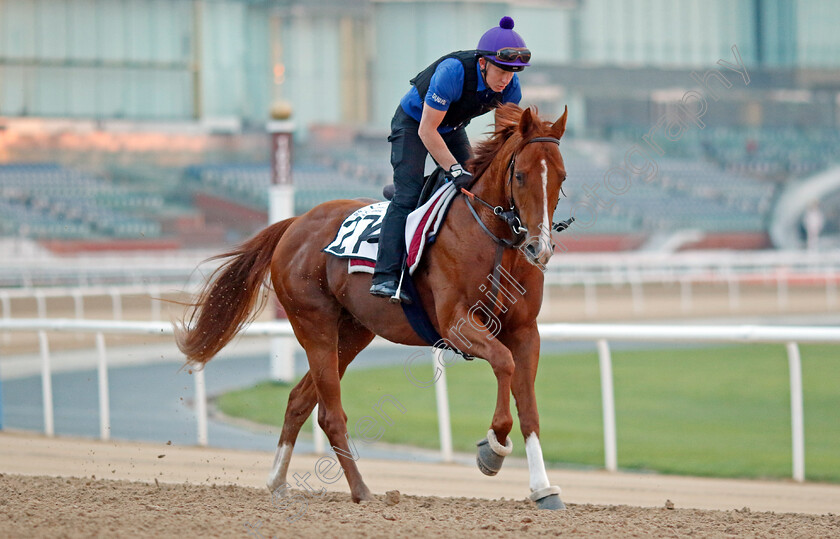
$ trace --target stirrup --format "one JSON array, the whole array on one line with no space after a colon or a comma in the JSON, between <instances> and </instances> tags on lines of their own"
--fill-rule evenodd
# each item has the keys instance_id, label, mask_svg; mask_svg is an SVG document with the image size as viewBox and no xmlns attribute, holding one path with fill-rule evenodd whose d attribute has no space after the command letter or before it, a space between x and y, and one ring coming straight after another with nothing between
<instances>
[{"instance_id":1,"label":"stirrup","mask_svg":"<svg viewBox=\"0 0 840 539\"><path fill-rule=\"evenodd\" d=\"M387 281L383 283L373 284L368 292L377 297L387 298L393 303L405 302L407 305L412 303L411 299L405 291L400 289L398 298L396 295L397 291L396 281Z\"/></svg>"}]
</instances>

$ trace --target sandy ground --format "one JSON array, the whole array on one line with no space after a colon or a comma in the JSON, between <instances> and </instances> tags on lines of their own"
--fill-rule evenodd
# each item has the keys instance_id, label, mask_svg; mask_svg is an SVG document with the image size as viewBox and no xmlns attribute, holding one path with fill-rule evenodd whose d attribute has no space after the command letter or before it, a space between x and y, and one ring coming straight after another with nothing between
<instances>
[{"instance_id":1,"label":"sandy ground","mask_svg":"<svg viewBox=\"0 0 840 539\"><path fill-rule=\"evenodd\" d=\"M298 490L286 502L272 498L262 484L273 457L269 453L64 438L58 439L19 433L0 433L0 537L178 536L239 537L305 536L398 537L416 536L489 537L552 535L586 536L823 537L840 535L840 486L781 482L705 479L653 475L550 469L552 481L561 485L569 510L562 512L539 511L526 499L528 472L521 462L509 462L496 478L483 477L474 466L359 460L359 466L376 499L359 505L351 503L344 479L330 486L323 497L309 496ZM323 486L313 473L317 456L295 455L288 475L311 473L310 485L316 489ZM387 503L385 492L399 490L399 503Z\"/></svg>"}]
</instances>

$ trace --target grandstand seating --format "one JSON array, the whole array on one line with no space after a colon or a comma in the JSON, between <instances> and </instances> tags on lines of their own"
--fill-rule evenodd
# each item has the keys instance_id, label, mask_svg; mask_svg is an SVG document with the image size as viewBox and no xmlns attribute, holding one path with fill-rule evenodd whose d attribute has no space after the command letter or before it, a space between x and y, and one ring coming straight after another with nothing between
<instances>
[{"instance_id":1,"label":"grandstand seating","mask_svg":"<svg viewBox=\"0 0 840 539\"><path fill-rule=\"evenodd\" d=\"M658 176L649 183L635 177L623 195L610 194L604 186L605 171L622 164L625 150L640 141L629 131L614 130L612 143L575 143L574 138L564 142L563 149L568 178L564 191L570 196L560 200L554 219L566 219L577 205L587 202L596 206L596 217L589 227L579 214L576 232L582 235L647 235L689 229L709 233L765 233L769 215L781 185L776 176L783 168L785 176L823 166L838 153L840 135L823 131L724 129L709 129L692 132L669 148L665 157L657 157ZM106 177L53 164L0 165L0 235L23 236L39 239L151 238L178 233L164 224L185 215L203 216L195 206L198 194L242 207L245 225L228 234L227 240L235 240L264 226L271 167L265 162L236 163L236 156L214 154L198 165L164 168L150 163L109 168ZM327 200L364 197L381 199L381 187L390 180L389 147L382 136L375 139L309 143L294 147L295 213L300 214ZM587 195L584 186L600 185L599 196L612 204L605 208ZM235 225L209 219L206 226L227 228ZM210 159L225 159L224 163L210 163Z\"/></svg>"},{"instance_id":2,"label":"grandstand seating","mask_svg":"<svg viewBox=\"0 0 840 539\"><path fill-rule=\"evenodd\" d=\"M603 186L604 173L610 168L567 146L564 151L569 179L565 189L570 198L561 200L554 220L567 219L576 203L588 200L582 185L601 184L600 196L615 200L610 208L598 208L597 218L590 228L578 228L581 234L608 234L651 233L663 230L697 229L709 232L759 232L765 230L765 221L775 193L775 184L721 169L713 163L687 159L659 159L659 176L649 183L637 179L623 195L610 195ZM299 214L324 201L342 198L368 197L381 199L381 186L390 179L387 144L377 146L361 144L346 148L327 147L319 144L320 151L309 148L296 151L296 161L293 171L295 186L295 211ZM264 211L267 207L267 192L270 181L269 165L194 165L185 170L184 179L191 188Z\"/></svg>"},{"instance_id":3,"label":"grandstand seating","mask_svg":"<svg viewBox=\"0 0 840 539\"><path fill-rule=\"evenodd\" d=\"M780 180L792 177L804 177L824 169L840 158L840 132L834 129L818 128L780 127L742 128L708 126L703 129L686 130L678 141L665 142L667 154L674 157L683 157L712 161L722 168L737 174ZM609 137L614 143L638 142L646 132L639 128L612 128Z\"/></svg>"},{"instance_id":4,"label":"grandstand seating","mask_svg":"<svg viewBox=\"0 0 840 539\"><path fill-rule=\"evenodd\" d=\"M565 190L569 197L560 201L554 220L565 219L573 212L580 213L578 231L583 234L613 234L668 231L683 229L694 229L709 232L733 231L738 232L756 232L764 230L766 217L773 199L775 187L772 183L723 171L708 163L675 159L662 159L658 161L659 175L649 182L634 178L623 194L612 194L604 187L604 176L609 168L572 156L565 157L568 180ZM575 206L588 202L595 210L594 222L587 226L592 217ZM600 206L593 197L586 196L584 184L592 188L599 185L597 193L602 202Z\"/></svg>"},{"instance_id":5,"label":"grandstand seating","mask_svg":"<svg viewBox=\"0 0 840 539\"><path fill-rule=\"evenodd\" d=\"M254 209L267 210L268 204L268 188L270 184L270 167L266 165L197 165L186 168L184 175L185 181L190 188L223 198L227 198ZM381 198L381 186L318 164L296 164L293 169L293 176L295 184L295 213L300 214L323 202L336 199L364 197Z\"/></svg>"},{"instance_id":6,"label":"grandstand seating","mask_svg":"<svg viewBox=\"0 0 840 539\"><path fill-rule=\"evenodd\" d=\"M136 209L141 208L146 211L163 205L163 197L137 192L110 184L103 179L87 173L62 167L56 164L17 164L0 166L0 229L3 235L22 236L39 239L80 239L157 237L160 233L160 225L152 218L134 215Z\"/></svg>"}]
</instances>

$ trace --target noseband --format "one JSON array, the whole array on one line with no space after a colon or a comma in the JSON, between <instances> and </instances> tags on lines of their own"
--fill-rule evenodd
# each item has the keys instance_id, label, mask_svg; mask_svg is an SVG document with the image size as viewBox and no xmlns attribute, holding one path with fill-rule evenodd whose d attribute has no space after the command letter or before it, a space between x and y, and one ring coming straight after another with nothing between
<instances>
[{"instance_id":1,"label":"noseband","mask_svg":"<svg viewBox=\"0 0 840 539\"><path fill-rule=\"evenodd\" d=\"M514 151L509 162L508 168L509 172L506 189L508 196L509 209L506 209L502 206L494 206L477 196L465 190L463 192L468 196L464 199L473 216L481 227L501 248L519 248L528 237L528 230L522 224L513 195L512 182L514 176L516 156L516 151ZM486 226L471 203L473 198L492 210L495 216L505 222L511 230L512 239L499 238ZM527 141L523 146L538 142L549 142L559 145L560 140L553 137L536 137Z\"/></svg>"}]
</instances>

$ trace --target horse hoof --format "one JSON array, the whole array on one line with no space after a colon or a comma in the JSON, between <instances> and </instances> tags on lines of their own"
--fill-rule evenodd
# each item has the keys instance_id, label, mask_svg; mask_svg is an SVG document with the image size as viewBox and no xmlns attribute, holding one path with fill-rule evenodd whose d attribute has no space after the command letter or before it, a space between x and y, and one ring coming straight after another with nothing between
<instances>
[{"instance_id":1,"label":"horse hoof","mask_svg":"<svg viewBox=\"0 0 840 539\"><path fill-rule=\"evenodd\" d=\"M354 503L360 503L364 501L369 501L373 499L373 495L366 485L362 485L364 486L355 492L351 491L351 498Z\"/></svg>"},{"instance_id":2,"label":"horse hoof","mask_svg":"<svg viewBox=\"0 0 840 539\"><path fill-rule=\"evenodd\" d=\"M561 510L566 508L560 497L561 489L555 485L533 491L530 497L531 500L535 501L538 509L547 510Z\"/></svg>"},{"instance_id":3,"label":"horse hoof","mask_svg":"<svg viewBox=\"0 0 840 539\"><path fill-rule=\"evenodd\" d=\"M287 482L283 481L281 482L276 478L270 476L266 482L266 486L271 494L274 495L275 493L279 496L284 496L287 490L290 486Z\"/></svg>"},{"instance_id":4,"label":"horse hoof","mask_svg":"<svg viewBox=\"0 0 840 539\"><path fill-rule=\"evenodd\" d=\"M488 436L477 443L478 450L476 458L477 466L483 474L490 476L496 475L501 468L504 458L512 452L512 442L509 436L505 447L499 443L493 430L491 428L488 432Z\"/></svg>"},{"instance_id":5,"label":"horse hoof","mask_svg":"<svg viewBox=\"0 0 840 539\"><path fill-rule=\"evenodd\" d=\"M553 494L541 499L536 502L538 509L547 510L562 510L566 508L564 504L559 495Z\"/></svg>"}]
</instances>

